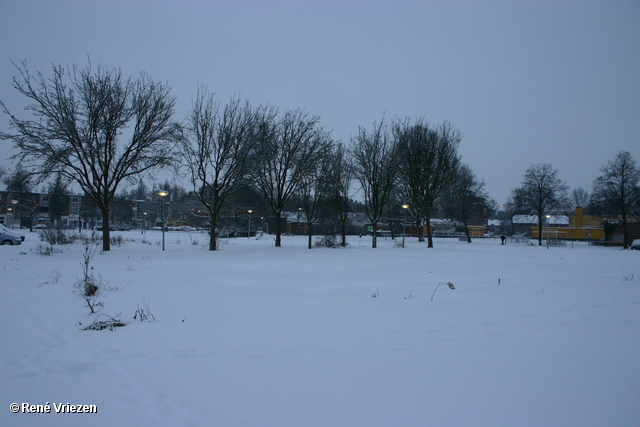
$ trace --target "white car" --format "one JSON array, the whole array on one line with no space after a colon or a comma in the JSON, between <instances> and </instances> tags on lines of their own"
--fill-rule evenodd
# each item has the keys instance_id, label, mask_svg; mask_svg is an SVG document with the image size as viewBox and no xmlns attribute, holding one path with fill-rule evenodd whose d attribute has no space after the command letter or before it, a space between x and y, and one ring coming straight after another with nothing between
<instances>
[{"instance_id":1,"label":"white car","mask_svg":"<svg viewBox=\"0 0 640 427\"><path fill-rule=\"evenodd\" d=\"M0 244L3 245L9 244L12 245L20 245L24 240L26 236L15 233L2 224L0 224Z\"/></svg>"},{"instance_id":2,"label":"white car","mask_svg":"<svg viewBox=\"0 0 640 427\"><path fill-rule=\"evenodd\" d=\"M640 250L640 239L635 239L632 243L630 247L631 249Z\"/></svg>"}]
</instances>

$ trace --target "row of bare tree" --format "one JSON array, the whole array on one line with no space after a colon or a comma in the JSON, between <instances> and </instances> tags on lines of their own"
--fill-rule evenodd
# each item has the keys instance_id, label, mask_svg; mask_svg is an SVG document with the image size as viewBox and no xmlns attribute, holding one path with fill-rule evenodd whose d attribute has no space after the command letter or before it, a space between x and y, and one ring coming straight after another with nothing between
<instances>
[{"instance_id":1,"label":"row of bare tree","mask_svg":"<svg viewBox=\"0 0 640 427\"><path fill-rule=\"evenodd\" d=\"M374 124L371 131L361 126L348 148L337 142L319 125L319 118L299 110L286 111L281 115L275 107L252 108L249 103L234 98L223 108L205 88L200 88L180 139L181 152L189 171L194 191L210 214L212 229L216 227L217 219L225 201L231 194L248 185L254 185L260 190L276 216L276 247L281 245L281 216L288 201L295 195L299 200L309 226L317 220L322 202L330 200L341 222L343 246L353 182L359 183L367 213L373 229L372 247L376 248L378 223L390 202L400 200L408 206L414 223L429 225L432 212L441 195L446 193L449 210L459 215L466 224L474 210L486 203L487 196L468 166L461 164L457 151L461 136L448 122L432 127L424 118L396 120L389 126L384 120ZM212 235L210 249L216 249L215 235ZM428 232L428 246L433 247L432 237Z\"/></svg>"},{"instance_id":2,"label":"row of bare tree","mask_svg":"<svg viewBox=\"0 0 640 427\"><path fill-rule=\"evenodd\" d=\"M1 100L14 134L0 134L1 139L11 139L19 150L15 157L21 168L41 181L53 175L78 183L85 194L95 201L102 213L105 252L110 249L109 227L110 205L120 185L134 183L142 174L164 168L187 170L193 191L208 213L211 224L210 250L216 250L216 225L223 207L230 196L249 185L258 188L276 216L276 247L281 245L281 218L286 204L294 195L299 199L309 225L316 221L321 202L330 201L341 222L343 244L354 183L358 182L373 229L373 248L376 244L377 225L389 203L405 204L413 222L430 230L430 217L437 203L466 226L470 217L486 208L488 199L483 184L461 160L457 153L461 136L448 122L433 126L423 118L376 122L371 129L360 127L348 146L336 141L320 125L320 118L298 109L281 112L274 106L254 106L235 97L222 106L205 87L200 87L185 120L178 122L174 120L175 99L166 83L157 83L144 73L135 79L123 77L120 70L89 66L82 69L54 66L52 78L47 79L40 73L32 74L23 63L16 66L20 76L13 78L13 86L31 102L27 108L32 116L27 119L17 118ZM545 170L542 178L545 197L537 213L543 214L556 208L546 194L562 199L563 184L556 185L555 171ZM530 185L516 193L519 204L526 200L533 212L532 197L520 197L533 191ZM428 246L433 247L432 236L428 232Z\"/></svg>"},{"instance_id":3,"label":"row of bare tree","mask_svg":"<svg viewBox=\"0 0 640 427\"><path fill-rule=\"evenodd\" d=\"M154 82L144 73L136 79L125 79L119 70L89 65L82 69L53 67L53 78L47 79L40 73L31 74L24 63L16 67L20 75L12 80L14 87L32 102L27 106L33 117L23 119L16 116L2 103L15 133L2 135L2 139L11 139L19 150L16 156L21 168L41 181L53 175L77 182L85 194L95 201L102 213L104 251L109 249L109 210L117 190L123 183L132 184L141 174L165 167L184 168L188 170L194 193L209 213L212 230L216 230L217 220L227 198L245 186L252 185L259 189L276 215L276 247L281 245L281 218L286 203L295 195L301 200L306 219L310 224L317 219L321 200L331 200L342 223L343 241L353 181L360 182L369 217L374 228L374 248L377 223L392 194L398 191L410 206L412 215L417 222L424 219L428 222L434 202L458 168L457 148L460 134L447 123L432 128L422 119L393 122L391 132L383 120L370 132L361 127L350 149L332 139L330 133L321 128L318 117L297 109L282 112L271 106L254 107L236 98L222 106L205 87L200 88L185 121L179 123L173 120L175 101L166 84ZM210 250L217 249L216 232L211 232Z\"/></svg>"}]
</instances>

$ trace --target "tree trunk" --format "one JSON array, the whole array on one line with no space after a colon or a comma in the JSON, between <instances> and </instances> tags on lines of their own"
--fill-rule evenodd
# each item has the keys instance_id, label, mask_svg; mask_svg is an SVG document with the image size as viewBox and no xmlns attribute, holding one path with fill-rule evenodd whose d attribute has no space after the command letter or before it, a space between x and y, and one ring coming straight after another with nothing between
<instances>
[{"instance_id":1,"label":"tree trunk","mask_svg":"<svg viewBox=\"0 0 640 427\"><path fill-rule=\"evenodd\" d=\"M311 249L312 247L312 223L307 223L308 242L308 249Z\"/></svg>"},{"instance_id":2,"label":"tree trunk","mask_svg":"<svg viewBox=\"0 0 640 427\"><path fill-rule=\"evenodd\" d=\"M377 248L377 222L372 222L372 232L373 230L372 237L372 248Z\"/></svg>"},{"instance_id":3,"label":"tree trunk","mask_svg":"<svg viewBox=\"0 0 640 427\"><path fill-rule=\"evenodd\" d=\"M543 222L540 218L543 216L541 215L537 216L539 217L538 222L539 234L538 238L539 246L542 246L542 242L543 226Z\"/></svg>"},{"instance_id":4,"label":"tree trunk","mask_svg":"<svg viewBox=\"0 0 640 427\"><path fill-rule=\"evenodd\" d=\"M468 225L466 221L464 221L464 223L465 233L467 238L467 242L470 243L472 242L470 235L469 229Z\"/></svg>"},{"instance_id":5,"label":"tree trunk","mask_svg":"<svg viewBox=\"0 0 640 427\"><path fill-rule=\"evenodd\" d=\"M631 243L629 237L628 232L627 221L627 217L626 213L623 212L622 216L623 236L624 241L623 244L623 249L627 249Z\"/></svg>"},{"instance_id":6,"label":"tree trunk","mask_svg":"<svg viewBox=\"0 0 640 427\"><path fill-rule=\"evenodd\" d=\"M211 228L210 233L209 251L217 250L217 215L211 213L210 220Z\"/></svg>"},{"instance_id":7,"label":"tree trunk","mask_svg":"<svg viewBox=\"0 0 640 427\"><path fill-rule=\"evenodd\" d=\"M110 251L110 229L109 208L102 208L102 215L103 247L103 251Z\"/></svg>"},{"instance_id":8,"label":"tree trunk","mask_svg":"<svg viewBox=\"0 0 640 427\"><path fill-rule=\"evenodd\" d=\"M417 221L418 233L418 240L419 242L423 242L425 241L424 232L424 227L421 221L419 221L418 223Z\"/></svg>"},{"instance_id":9,"label":"tree trunk","mask_svg":"<svg viewBox=\"0 0 640 427\"><path fill-rule=\"evenodd\" d=\"M277 211L275 212L276 216L276 231L275 229L276 234L275 247L281 247L281 232L282 234L281 225L281 211Z\"/></svg>"},{"instance_id":10,"label":"tree trunk","mask_svg":"<svg viewBox=\"0 0 640 427\"><path fill-rule=\"evenodd\" d=\"M346 247L346 221L341 221L341 239L342 237L341 245L344 247Z\"/></svg>"},{"instance_id":11,"label":"tree trunk","mask_svg":"<svg viewBox=\"0 0 640 427\"><path fill-rule=\"evenodd\" d=\"M433 248L433 240L431 227L430 222L430 215L427 215L426 218L427 233L428 239L428 248Z\"/></svg>"}]
</instances>

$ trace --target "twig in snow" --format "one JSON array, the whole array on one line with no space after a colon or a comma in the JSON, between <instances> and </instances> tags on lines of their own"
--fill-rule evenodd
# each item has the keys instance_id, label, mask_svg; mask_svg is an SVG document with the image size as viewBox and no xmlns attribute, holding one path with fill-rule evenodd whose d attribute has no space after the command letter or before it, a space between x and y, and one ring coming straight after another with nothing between
<instances>
[{"instance_id":1,"label":"twig in snow","mask_svg":"<svg viewBox=\"0 0 640 427\"><path fill-rule=\"evenodd\" d=\"M446 284L448 285L450 289L455 290L455 286L450 282L441 282L440 281L434 290L433 295L432 293L431 301L433 301L433 298L438 288L441 284Z\"/></svg>"},{"instance_id":2,"label":"twig in snow","mask_svg":"<svg viewBox=\"0 0 640 427\"><path fill-rule=\"evenodd\" d=\"M148 319L151 318L155 321L156 320L153 314L151 313L149 300L148 297L145 301L145 298L141 296L142 301L144 307L142 308L138 305L133 317L135 319L139 318L140 322Z\"/></svg>"},{"instance_id":3,"label":"twig in snow","mask_svg":"<svg viewBox=\"0 0 640 427\"><path fill-rule=\"evenodd\" d=\"M91 325L81 329L82 330L99 330L108 329L112 331L117 327L122 327L127 325L116 318L120 316L120 314L112 317L106 314L100 314L94 321ZM101 316L105 316L109 318L108 320L98 320Z\"/></svg>"}]
</instances>

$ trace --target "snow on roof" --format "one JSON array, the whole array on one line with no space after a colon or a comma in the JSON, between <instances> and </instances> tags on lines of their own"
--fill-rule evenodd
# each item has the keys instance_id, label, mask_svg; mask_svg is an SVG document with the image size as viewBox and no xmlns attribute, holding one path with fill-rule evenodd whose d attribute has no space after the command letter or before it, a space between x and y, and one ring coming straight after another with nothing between
<instances>
[{"instance_id":1,"label":"snow on roof","mask_svg":"<svg viewBox=\"0 0 640 427\"><path fill-rule=\"evenodd\" d=\"M513 217L513 224L538 224L538 219L537 215L517 215ZM551 215L549 219L549 224L564 225L569 225L569 217L565 215Z\"/></svg>"}]
</instances>

